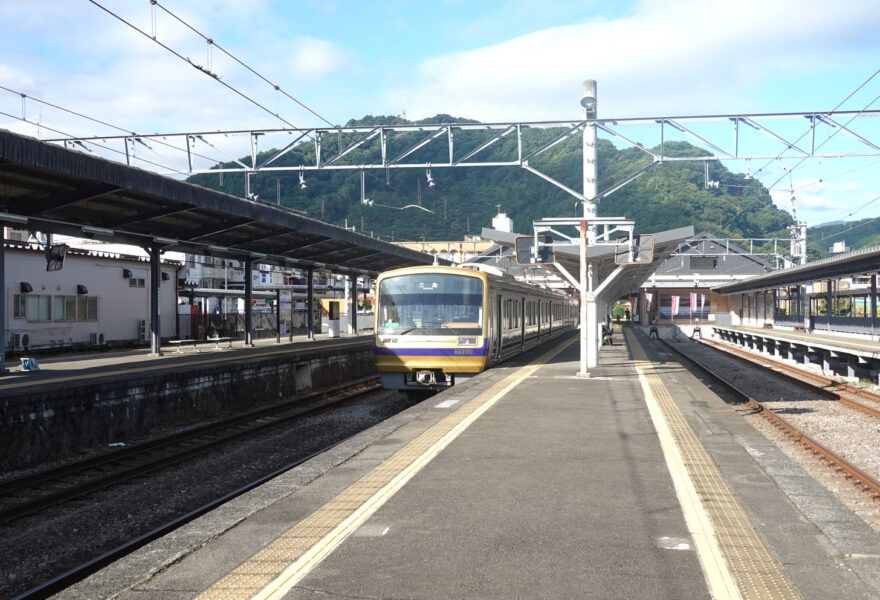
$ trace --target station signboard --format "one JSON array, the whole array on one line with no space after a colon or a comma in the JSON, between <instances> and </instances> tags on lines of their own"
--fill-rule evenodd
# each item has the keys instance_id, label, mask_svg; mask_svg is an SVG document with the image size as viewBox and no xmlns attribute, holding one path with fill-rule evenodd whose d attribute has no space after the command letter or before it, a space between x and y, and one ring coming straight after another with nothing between
<instances>
[{"instance_id":1,"label":"station signboard","mask_svg":"<svg viewBox=\"0 0 880 600\"><path fill-rule=\"evenodd\" d=\"M552 245L553 239L549 234L538 234L539 244L537 255L533 252L535 236L520 236L515 238L516 262L521 265L550 264L555 263L555 252Z\"/></svg>"},{"instance_id":2,"label":"station signboard","mask_svg":"<svg viewBox=\"0 0 880 600\"><path fill-rule=\"evenodd\" d=\"M634 264L646 264L653 261L655 239L653 234L638 234L633 236L633 241L632 245L625 243L619 244L615 252L615 263L619 265Z\"/></svg>"}]
</instances>

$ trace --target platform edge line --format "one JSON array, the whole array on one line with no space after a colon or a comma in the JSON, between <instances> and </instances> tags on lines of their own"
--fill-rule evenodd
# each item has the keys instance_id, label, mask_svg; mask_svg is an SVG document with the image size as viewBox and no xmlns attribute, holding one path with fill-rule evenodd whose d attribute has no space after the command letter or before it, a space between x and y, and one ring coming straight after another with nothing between
<instances>
[{"instance_id":1,"label":"platform edge line","mask_svg":"<svg viewBox=\"0 0 880 600\"><path fill-rule=\"evenodd\" d=\"M288 567L279 576L251 598L251 600L280 600L316 566L342 543L351 534L402 488L414 476L484 413L513 389L557 354L573 343L571 340L537 358L537 363L522 367L512 374L507 376L511 381L440 438L381 489L372 496L328 534ZM458 410L467 408L466 404Z\"/></svg>"},{"instance_id":2,"label":"platform edge line","mask_svg":"<svg viewBox=\"0 0 880 600\"><path fill-rule=\"evenodd\" d=\"M631 333L627 332L628 341L631 348L637 348L640 356L633 352L633 360L645 398L644 399L657 432L666 463L687 525L695 544L697 553L711 597L717 600L742 600L742 596L720 547L713 527L704 506L698 495L664 415L651 389L650 383L642 365L648 361L639 343Z\"/></svg>"}]
</instances>

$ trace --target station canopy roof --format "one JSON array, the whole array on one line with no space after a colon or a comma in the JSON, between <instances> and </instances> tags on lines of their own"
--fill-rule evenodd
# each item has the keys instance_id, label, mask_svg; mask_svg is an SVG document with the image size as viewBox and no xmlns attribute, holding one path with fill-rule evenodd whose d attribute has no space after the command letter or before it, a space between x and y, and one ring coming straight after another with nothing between
<instances>
[{"instance_id":1,"label":"station canopy roof","mask_svg":"<svg viewBox=\"0 0 880 600\"><path fill-rule=\"evenodd\" d=\"M314 267L348 275L375 274L389 269L433 263L433 256L385 242L269 205L240 198L31 138L0 130L0 224L17 228L129 244L146 248L159 247L165 250L301 268Z\"/></svg>"},{"instance_id":2,"label":"station canopy roof","mask_svg":"<svg viewBox=\"0 0 880 600\"><path fill-rule=\"evenodd\" d=\"M643 283L650 278L664 260L675 251L677 247L695 234L692 226L655 233L654 259L649 263L638 263L623 266L620 273L603 292L603 297L612 301L637 292ZM600 284L608 278L618 266L615 262L615 248L611 246L597 246L589 249L588 259L593 266ZM574 278L579 278L580 258L578 249L556 248L555 258ZM513 248L517 237L523 235L484 228L481 235L482 239L489 239L502 246ZM546 265L547 270L557 271L552 265Z\"/></svg>"},{"instance_id":3,"label":"station canopy roof","mask_svg":"<svg viewBox=\"0 0 880 600\"><path fill-rule=\"evenodd\" d=\"M712 290L722 294L746 293L769 290L790 286L795 286L825 280L880 272L880 245L855 251L758 276L739 282L716 287Z\"/></svg>"}]
</instances>

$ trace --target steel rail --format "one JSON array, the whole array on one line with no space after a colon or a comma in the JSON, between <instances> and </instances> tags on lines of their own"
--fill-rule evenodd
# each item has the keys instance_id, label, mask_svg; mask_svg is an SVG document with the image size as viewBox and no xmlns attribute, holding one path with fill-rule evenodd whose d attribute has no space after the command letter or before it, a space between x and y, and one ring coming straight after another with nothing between
<instances>
[{"instance_id":1,"label":"steel rail","mask_svg":"<svg viewBox=\"0 0 880 600\"><path fill-rule=\"evenodd\" d=\"M286 407L292 407L291 403L266 407L225 419L188 429L139 444L118 449L69 464L0 483L0 497L10 495L20 490L35 486L45 482L65 477L90 469L117 462L137 454L149 451L227 428L239 423L243 423L276 413ZM316 401L324 396L329 396L351 384L346 384L333 387L327 390L307 395L296 400L297 404Z\"/></svg>"},{"instance_id":2,"label":"steel rail","mask_svg":"<svg viewBox=\"0 0 880 600\"><path fill-rule=\"evenodd\" d=\"M880 418L880 408L871 407L846 396L845 394L852 394L880 404L880 396L818 374L786 364L768 357L757 356L735 346L711 340L700 339L702 343L728 353L735 357L760 366L760 361L769 362L782 371L780 374L803 383L805 378L821 385L813 385L845 405L876 418Z\"/></svg>"},{"instance_id":3,"label":"steel rail","mask_svg":"<svg viewBox=\"0 0 880 600\"><path fill-rule=\"evenodd\" d=\"M665 341L660 340L663 345L685 362L708 376L734 396L745 404L755 409L757 413L763 416L796 441L842 472L858 486L871 493L875 500L880 500L880 482L826 448L793 426L780 416L707 367L703 365Z\"/></svg>"},{"instance_id":4,"label":"steel rail","mask_svg":"<svg viewBox=\"0 0 880 600\"><path fill-rule=\"evenodd\" d=\"M302 457L227 494L170 521L136 538L118 546L12 598L12 600L34 600L47 598L63 590L156 539L193 520L217 508L223 504L312 459L357 436L361 432L355 432L306 456Z\"/></svg>"},{"instance_id":5,"label":"steel rail","mask_svg":"<svg viewBox=\"0 0 880 600\"><path fill-rule=\"evenodd\" d=\"M238 439L251 436L281 424L327 410L329 404L344 401L354 396L380 388L377 378L371 377L297 400L296 404L286 403L255 411L192 430L185 431L121 451L70 465L60 467L43 477L39 474L5 484L9 494L50 481L55 481L124 459L135 458L141 454L195 440L195 444L186 445L160 457L123 468L113 473L91 478L81 483L22 502L0 510L0 523L5 523L92 493L173 465ZM254 422L285 411L294 411L274 419ZM219 436L223 431L242 426L246 427ZM305 401L310 402L308 407L296 408Z\"/></svg>"}]
</instances>

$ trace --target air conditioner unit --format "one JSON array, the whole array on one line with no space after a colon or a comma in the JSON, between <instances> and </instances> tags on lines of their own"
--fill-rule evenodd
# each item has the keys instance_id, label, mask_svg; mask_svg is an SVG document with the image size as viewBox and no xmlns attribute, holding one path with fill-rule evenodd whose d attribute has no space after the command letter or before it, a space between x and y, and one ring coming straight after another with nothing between
<instances>
[{"instance_id":1,"label":"air conditioner unit","mask_svg":"<svg viewBox=\"0 0 880 600\"><path fill-rule=\"evenodd\" d=\"M93 345L104 345L106 340L104 333L90 333L90 343Z\"/></svg>"},{"instance_id":2,"label":"air conditioner unit","mask_svg":"<svg viewBox=\"0 0 880 600\"><path fill-rule=\"evenodd\" d=\"M22 349L26 349L30 347L29 336L27 333L14 333L13 336L12 343L13 349L17 350Z\"/></svg>"}]
</instances>

